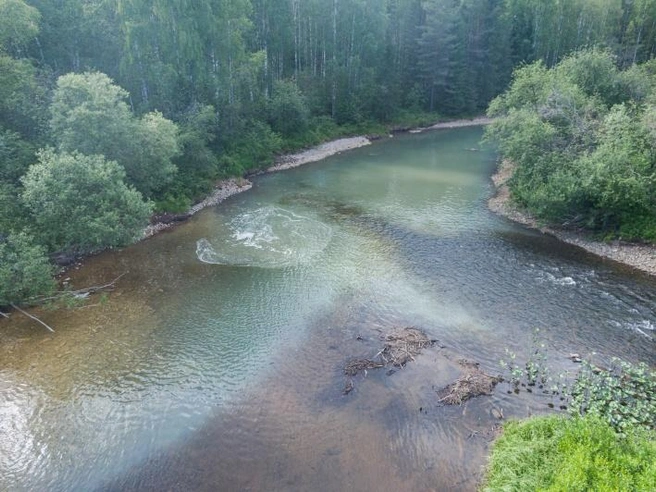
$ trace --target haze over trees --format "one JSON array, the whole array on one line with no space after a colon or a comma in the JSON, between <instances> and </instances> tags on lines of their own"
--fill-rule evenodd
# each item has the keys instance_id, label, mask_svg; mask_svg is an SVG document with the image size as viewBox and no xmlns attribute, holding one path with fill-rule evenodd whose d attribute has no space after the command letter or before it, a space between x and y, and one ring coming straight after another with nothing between
<instances>
[{"instance_id":1,"label":"haze over trees","mask_svg":"<svg viewBox=\"0 0 656 492\"><path fill-rule=\"evenodd\" d=\"M608 92L603 127L607 133L635 112L631 104L640 99L642 71L630 67L650 60L656 51L656 0L57 0L0 0L0 240L6 245L31 244L23 250L27 258L59 252L76 253L123 245L135 238L146 220L145 210L181 211L206 193L217 179L269 164L276 153L349 133L382 130L381 124L409 125L441 116L472 115L482 113L492 99L507 88L514 67L535 62L536 77L577 50L597 46L607 49L617 70L601 90ZM576 115L598 110L597 98L585 93L586 73L574 74L574 67L561 89L576 102ZM37 209L50 201L66 208L72 199L81 200L75 223ZM589 167L598 158L613 162L610 149L601 145L580 161ZM590 220L615 224L625 207L615 204L612 215L597 214ZM58 169L86 169L75 179L65 183ZM615 76L630 86L631 97L615 92ZM528 127L541 132L541 121L524 113ZM648 126L653 111L645 109L641 121ZM612 104L625 101L625 109L612 109ZM594 206L609 207L610 198Z\"/></svg>"}]
</instances>

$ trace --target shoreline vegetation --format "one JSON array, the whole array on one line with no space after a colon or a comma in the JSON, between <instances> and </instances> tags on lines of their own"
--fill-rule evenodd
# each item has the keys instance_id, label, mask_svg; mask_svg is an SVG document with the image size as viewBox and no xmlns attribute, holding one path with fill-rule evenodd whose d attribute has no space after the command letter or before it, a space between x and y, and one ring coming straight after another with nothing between
<instances>
[{"instance_id":1,"label":"shoreline vegetation","mask_svg":"<svg viewBox=\"0 0 656 492\"><path fill-rule=\"evenodd\" d=\"M495 193L488 201L488 208L493 212L510 220L530 228L552 236L564 242L581 248L597 256L614 261L641 271L650 275L656 275L656 247L652 245L629 243L617 240L607 243L592 238L590 234L583 231L574 231L545 226L527 212L520 210L512 204L508 182L513 174L515 167L509 160L505 159L500 162L496 172L490 177L495 187Z\"/></svg>"},{"instance_id":2,"label":"shoreline vegetation","mask_svg":"<svg viewBox=\"0 0 656 492\"><path fill-rule=\"evenodd\" d=\"M496 119L486 130L486 140L494 142L503 163L495 180L499 195L490 202L490 208L514 220L595 254L652 275L656 274L656 196L654 185L656 130L656 78L652 62L622 66L612 53L602 47L574 52L552 66L539 61L516 69L509 88L490 103L487 114Z\"/></svg>"},{"instance_id":3,"label":"shoreline vegetation","mask_svg":"<svg viewBox=\"0 0 656 492\"><path fill-rule=\"evenodd\" d=\"M151 223L144 230L141 240L147 239L162 231L170 229L177 224L185 221L200 211L208 207L217 205L232 196L250 190L254 184L247 177L287 170L311 163L320 161L343 152L370 145L382 136L354 136L332 140L295 153L282 155L276 158L274 165L255 172L245 177L224 179L216 183L213 192L201 201L192 206L187 212L180 214L156 214L151 217ZM389 136L393 137L392 133L422 133L428 131L486 125L492 122L491 118L480 116L469 119L459 119L441 122L425 127L393 129Z\"/></svg>"}]
</instances>

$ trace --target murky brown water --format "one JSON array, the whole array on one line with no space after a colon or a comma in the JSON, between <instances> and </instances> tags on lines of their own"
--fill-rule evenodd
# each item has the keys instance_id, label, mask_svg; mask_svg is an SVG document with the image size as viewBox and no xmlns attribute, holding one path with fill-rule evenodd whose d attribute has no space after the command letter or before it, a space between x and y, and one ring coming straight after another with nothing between
<instances>
[{"instance_id":1,"label":"murky brown water","mask_svg":"<svg viewBox=\"0 0 656 492\"><path fill-rule=\"evenodd\" d=\"M485 207L493 161L491 153L463 150L479 146L480 129L462 129L395 139L289 172L258 178L254 189L198 216L185 225L123 251L101 254L70 275L75 287L103 283L127 271L106 303L95 297L87 308L37 313L58 331L53 335L16 313L10 322L0 319L0 489L17 490L475 490L500 410L508 418L548 411L548 398L509 395L501 384L493 396L477 398L460 407L439 407L435 391L459 376L458 357L478 360L487 372L496 373L507 348L523 354L530 349L534 328L539 328L555 368L574 370L566 355L574 351L603 359L614 355L654 363L655 281L491 216ZM446 346L427 349L415 362L389 376L383 369L356 378L354 392L342 396L344 362L354 356L373 356L380 348L379 332L410 324L423 329Z\"/></svg>"}]
</instances>

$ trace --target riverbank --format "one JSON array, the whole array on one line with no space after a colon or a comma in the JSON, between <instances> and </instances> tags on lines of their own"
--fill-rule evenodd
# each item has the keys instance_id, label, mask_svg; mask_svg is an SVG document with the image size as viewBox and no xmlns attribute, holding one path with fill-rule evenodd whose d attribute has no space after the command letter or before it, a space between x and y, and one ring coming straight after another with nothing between
<instances>
[{"instance_id":1,"label":"riverbank","mask_svg":"<svg viewBox=\"0 0 656 492\"><path fill-rule=\"evenodd\" d=\"M371 144L371 140L363 136L355 136L357 137L344 138L327 142L298 153L282 156L276 160L276 164L266 169L266 173L276 172L293 168L306 164L319 161L336 154L346 151L366 146Z\"/></svg>"},{"instance_id":2,"label":"riverbank","mask_svg":"<svg viewBox=\"0 0 656 492\"><path fill-rule=\"evenodd\" d=\"M155 221L145 228L142 239L146 239L162 231L173 227L175 224L186 220L205 208L218 204L230 197L237 194L248 190L252 188L252 184L249 180L242 178L230 178L217 183L214 190L210 195L200 202L191 207L186 213L173 215L169 214L164 214L161 219Z\"/></svg>"},{"instance_id":3,"label":"riverbank","mask_svg":"<svg viewBox=\"0 0 656 492\"><path fill-rule=\"evenodd\" d=\"M192 207L188 212L181 214L164 214L155 217L152 223L143 232L142 240L149 238L162 231L172 228L177 224L186 220L205 208L216 205L232 196L252 188L252 183L244 178L231 178L217 183L214 192L205 199ZM264 169L262 173L280 172L310 163L317 162L334 155L372 144L372 140L364 135L333 140L297 153L284 155L277 158L274 165ZM477 117L470 119L461 119L437 123L427 127L413 128L396 130L396 133L421 133L425 131L487 125L492 122L491 118L484 117Z\"/></svg>"},{"instance_id":4,"label":"riverbank","mask_svg":"<svg viewBox=\"0 0 656 492\"><path fill-rule=\"evenodd\" d=\"M409 130L409 133L421 133L425 131L444 129L449 129L476 126L482 126L490 124L493 120L487 117L477 117L470 119L464 119L442 122L426 127L418 128Z\"/></svg>"},{"instance_id":5,"label":"riverbank","mask_svg":"<svg viewBox=\"0 0 656 492\"><path fill-rule=\"evenodd\" d=\"M595 255L618 262L652 275L656 275L656 247L649 245L634 244L617 241L606 243L594 239L584 232L564 230L544 226L536 219L529 214L519 210L511 204L510 193L507 183L514 171L514 166L509 161L505 160L500 163L496 172L491 178L497 191L494 196L488 200L488 206L490 210L513 221L557 238L562 241L579 247Z\"/></svg>"}]
</instances>

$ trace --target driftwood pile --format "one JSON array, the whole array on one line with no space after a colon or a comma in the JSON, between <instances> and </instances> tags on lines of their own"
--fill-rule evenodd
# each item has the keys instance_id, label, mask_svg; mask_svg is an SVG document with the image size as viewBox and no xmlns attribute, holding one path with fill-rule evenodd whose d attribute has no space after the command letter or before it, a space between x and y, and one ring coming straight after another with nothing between
<instances>
[{"instance_id":1,"label":"driftwood pile","mask_svg":"<svg viewBox=\"0 0 656 492\"><path fill-rule=\"evenodd\" d=\"M438 391L439 403L443 405L459 405L471 398L484 395L491 395L495 387L504 378L491 376L481 371L478 363L463 360L459 360L459 365L464 368L465 372L460 378Z\"/></svg>"},{"instance_id":2,"label":"driftwood pile","mask_svg":"<svg viewBox=\"0 0 656 492\"><path fill-rule=\"evenodd\" d=\"M419 355L423 349L434 344L438 340L432 340L422 331L412 327L406 327L387 334L382 337L384 344L382 349L371 359L367 358L355 359L349 361L344 368L344 373L348 378L343 393L347 394L352 390L354 386L352 378L363 372L366 374L368 370L382 368L390 366L398 367L402 367Z\"/></svg>"}]
</instances>

